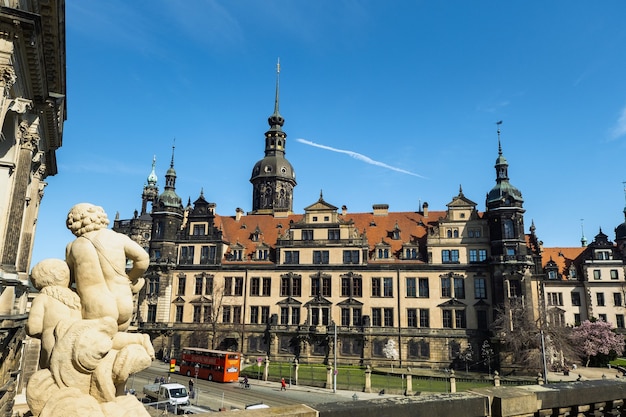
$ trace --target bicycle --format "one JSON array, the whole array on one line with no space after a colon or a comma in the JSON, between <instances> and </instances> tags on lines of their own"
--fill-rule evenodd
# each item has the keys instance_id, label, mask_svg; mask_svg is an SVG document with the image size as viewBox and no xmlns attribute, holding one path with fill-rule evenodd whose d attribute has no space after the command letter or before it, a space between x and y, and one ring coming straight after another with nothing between
<instances>
[{"instance_id":1,"label":"bicycle","mask_svg":"<svg viewBox=\"0 0 626 417\"><path fill-rule=\"evenodd\" d=\"M243 380L239 382L239 387L242 389L251 389L250 383Z\"/></svg>"}]
</instances>

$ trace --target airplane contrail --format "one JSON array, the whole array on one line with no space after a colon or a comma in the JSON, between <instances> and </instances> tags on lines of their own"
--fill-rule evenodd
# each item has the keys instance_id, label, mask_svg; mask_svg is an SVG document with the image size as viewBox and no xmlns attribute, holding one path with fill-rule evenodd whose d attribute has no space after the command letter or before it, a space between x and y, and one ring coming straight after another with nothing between
<instances>
[{"instance_id":1,"label":"airplane contrail","mask_svg":"<svg viewBox=\"0 0 626 417\"><path fill-rule=\"evenodd\" d=\"M334 152L346 154L353 158L369 164L392 170L398 172L410 175L417 177L426 179L427 177L399 168L391 166L379 161L376 161L362 154L352 151L339 149L315 143L299 137L296 141L304 144L322 149L328 150Z\"/></svg>"}]
</instances>

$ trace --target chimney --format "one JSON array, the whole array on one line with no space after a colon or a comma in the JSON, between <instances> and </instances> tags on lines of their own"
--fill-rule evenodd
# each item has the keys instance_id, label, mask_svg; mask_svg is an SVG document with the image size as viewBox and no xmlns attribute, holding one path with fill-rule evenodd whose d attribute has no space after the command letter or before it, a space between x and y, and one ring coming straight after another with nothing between
<instances>
[{"instance_id":1,"label":"chimney","mask_svg":"<svg viewBox=\"0 0 626 417\"><path fill-rule=\"evenodd\" d=\"M239 222L244 212L241 208L236 208L236 215L235 217L237 222Z\"/></svg>"},{"instance_id":2,"label":"chimney","mask_svg":"<svg viewBox=\"0 0 626 417\"><path fill-rule=\"evenodd\" d=\"M347 213L347 207L346 205L342 205L341 210L341 214L345 216Z\"/></svg>"},{"instance_id":3,"label":"chimney","mask_svg":"<svg viewBox=\"0 0 626 417\"><path fill-rule=\"evenodd\" d=\"M428 217L428 203L426 202L424 202L422 206L422 213L424 217Z\"/></svg>"},{"instance_id":4,"label":"chimney","mask_svg":"<svg viewBox=\"0 0 626 417\"><path fill-rule=\"evenodd\" d=\"M374 216L386 216L388 215L388 211L389 205L387 204L374 204L373 207L373 212Z\"/></svg>"}]
</instances>

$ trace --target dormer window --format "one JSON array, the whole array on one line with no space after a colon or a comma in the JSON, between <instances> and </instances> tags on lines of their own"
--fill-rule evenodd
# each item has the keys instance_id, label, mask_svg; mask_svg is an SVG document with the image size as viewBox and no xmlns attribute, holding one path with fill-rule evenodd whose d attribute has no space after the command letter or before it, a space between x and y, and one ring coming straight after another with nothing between
<instances>
[{"instance_id":1,"label":"dormer window","mask_svg":"<svg viewBox=\"0 0 626 417\"><path fill-rule=\"evenodd\" d=\"M598 260L607 260L611 259L610 252L610 251L603 250L601 251L595 251L595 259Z\"/></svg>"},{"instance_id":2,"label":"dormer window","mask_svg":"<svg viewBox=\"0 0 626 417\"><path fill-rule=\"evenodd\" d=\"M548 279L552 280L556 280L557 278L557 272L553 270L549 270L551 271L548 271Z\"/></svg>"},{"instance_id":3,"label":"dormer window","mask_svg":"<svg viewBox=\"0 0 626 417\"><path fill-rule=\"evenodd\" d=\"M231 260L237 261L241 261L243 258L243 250L241 249L233 249L231 253Z\"/></svg>"},{"instance_id":4,"label":"dormer window","mask_svg":"<svg viewBox=\"0 0 626 417\"><path fill-rule=\"evenodd\" d=\"M577 274L576 270L572 265L569 270L569 278L572 279L577 279Z\"/></svg>"},{"instance_id":5,"label":"dormer window","mask_svg":"<svg viewBox=\"0 0 626 417\"><path fill-rule=\"evenodd\" d=\"M265 248L261 248L257 250L257 260L268 260L269 258L269 250Z\"/></svg>"},{"instance_id":6,"label":"dormer window","mask_svg":"<svg viewBox=\"0 0 626 417\"><path fill-rule=\"evenodd\" d=\"M388 259L389 257L389 249L387 248L379 248L377 252L377 258L380 259Z\"/></svg>"}]
</instances>

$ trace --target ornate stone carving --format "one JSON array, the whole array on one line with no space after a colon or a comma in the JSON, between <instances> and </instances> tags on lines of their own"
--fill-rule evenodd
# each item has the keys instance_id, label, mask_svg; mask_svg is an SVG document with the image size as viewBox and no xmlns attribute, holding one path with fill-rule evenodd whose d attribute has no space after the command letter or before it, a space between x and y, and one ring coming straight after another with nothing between
<instances>
[{"instance_id":1,"label":"ornate stone carving","mask_svg":"<svg viewBox=\"0 0 626 417\"><path fill-rule=\"evenodd\" d=\"M43 417L54 416L133 417L150 415L136 397L124 395L124 386L129 376L148 367L154 358L154 350L147 334L126 333L133 311L133 295L143 287L143 275L149 263L148 255L141 247L126 236L107 229L109 221L103 208L84 203L74 206L68 215L67 226L78 237L66 247L66 260L48 259L40 262L33 268L31 280L40 293L33 301L27 329L28 334L42 339L41 368L31 378L26 390L27 401L33 416ZM127 258L133 260L133 266L127 274L125 267ZM69 288L70 276L75 280L76 292Z\"/></svg>"}]
</instances>

